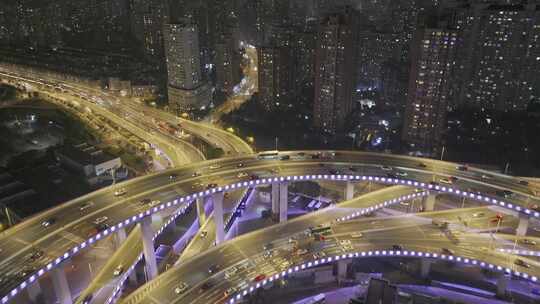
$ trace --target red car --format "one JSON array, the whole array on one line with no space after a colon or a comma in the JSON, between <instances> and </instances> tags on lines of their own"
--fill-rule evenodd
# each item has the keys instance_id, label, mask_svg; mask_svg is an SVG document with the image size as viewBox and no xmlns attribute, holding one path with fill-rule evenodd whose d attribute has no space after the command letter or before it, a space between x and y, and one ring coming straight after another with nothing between
<instances>
[{"instance_id":1,"label":"red car","mask_svg":"<svg viewBox=\"0 0 540 304\"><path fill-rule=\"evenodd\" d=\"M504 216L500 214L497 214L491 221L491 222L496 223L500 221L502 222Z\"/></svg>"},{"instance_id":2,"label":"red car","mask_svg":"<svg viewBox=\"0 0 540 304\"><path fill-rule=\"evenodd\" d=\"M266 275L264 274L260 274L256 276L253 281L255 282L259 282L265 279L266 277Z\"/></svg>"}]
</instances>

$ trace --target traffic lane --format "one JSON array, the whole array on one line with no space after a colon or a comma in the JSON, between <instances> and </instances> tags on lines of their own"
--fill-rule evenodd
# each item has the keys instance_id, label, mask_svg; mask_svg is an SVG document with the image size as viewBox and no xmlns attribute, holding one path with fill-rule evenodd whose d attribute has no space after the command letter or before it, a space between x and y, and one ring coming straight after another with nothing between
<instances>
[{"instance_id":1,"label":"traffic lane","mask_svg":"<svg viewBox=\"0 0 540 304\"><path fill-rule=\"evenodd\" d=\"M427 245L424 239L420 240L406 240L406 245L404 250L410 250L430 252L439 252L440 248L446 248L455 252L459 252L459 256L495 263L518 271L523 271L524 269L531 270L526 268L502 261L500 256L495 257L491 254L474 249L479 244L488 244L490 240L484 237L471 241L460 242L460 245L456 245L451 242L445 241L438 239L429 240L429 245ZM353 239L348 238L344 238L352 243L352 250L348 251L339 248L338 243L333 246L326 247L327 255L341 254L357 250L361 250L365 251L372 250L384 250L385 248L391 250L396 243L387 237L382 240L371 240L370 244L359 244L353 243ZM209 292L202 296L196 295L182 300L187 300L191 303L207 303L222 300L222 295L226 288L236 286L233 284L228 284L218 278L212 278L216 281L224 283L222 284L216 284ZM264 265L256 265L255 269L270 269L273 267L268 267ZM291 260L290 253L285 250L283 258ZM396 239L408 234L396 232ZM272 275L281 271L281 270L269 273L261 272L267 275ZM533 262L529 265L536 268L540 265ZM295 261L294 265L298 265L304 261ZM249 282L253 282L248 277ZM506 260L506 257L501 258ZM250 273L257 273L256 271Z\"/></svg>"},{"instance_id":2,"label":"traffic lane","mask_svg":"<svg viewBox=\"0 0 540 304\"><path fill-rule=\"evenodd\" d=\"M188 259L202 252L215 245L216 235L216 228L213 213L212 213L205 222L202 227L185 248L177 262L178 263L183 260ZM227 220L231 216L238 202L243 196L245 191L232 191L228 196L224 198L223 206L224 210L223 221L225 225Z\"/></svg>"},{"instance_id":3,"label":"traffic lane","mask_svg":"<svg viewBox=\"0 0 540 304\"><path fill-rule=\"evenodd\" d=\"M251 248L255 249L256 248L260 248L257 250L263 250L262 247L254 246L248 247L250 246L245 246L245 244L240 243L238 244L237 245L235 241L235 247L239 249L239 250L239 254L245 256L249 256L249 254L245 252ZM365 226L366 226L366 228L370 227L372 225L370 219L361 219L363 220L358 220L358 222ZM405 220L399 220L401 221L396 224L402 224L411 225ZM393 228L394 230L398 232L403 231L403 227L397 227L400 229ZM344 224L342 225L346 225L354 227L355 229L359 229L360 228L356 226L358 225ZM434 229L431 224L426 224L427 228L432 230ZM277 234L275 234L266 232L263 236L265 235L272 236ZM441 242L440 238L437 234L437 237L434 241ZM253 243L253 239L247 240L247 244L252 243ZM441 240L446 244L447 244L451 241L447 240ZM387 244L390 248L393 244L393 242L390 242ZM263 239L259 238L253 238L255 239L259 239L259 241L268 241ZM470 247L470 243L466 243L466 248ZM296 229L286 229L286 231L293 231ZM335 248L335 252L339 252L339 248ZM485 238L480 239L485 242ZM273 238L271 237L268 239L270 240ZM459 214L459 211L455 212ZM438 246L437 248L442 248ZM242 250L239 248L243 248L243 250ZM333 246L331 247L335 247L337 246ZM475 244L476 242L472 243ZM201 282L199 285L202 284ZM430 222L429 219L428 222ZM362 229L361 226L360 229ZM341 225L336 225L339 226ZM416 230L415 233L416 235Z\"/></svg>"},{"instance_id":4,"label":"traffic lane","mask_svg":"<svg viewBox=\"0 0 540 304\"><path fill-rule=\"evenodd\" d=\"M263 249L264 244L273 240L273 236L283 234L292 231L303 231L311 226L326 222L330 222L343 212L351 212L345 208L327 208L310 214L279 224L249 234L243 235L218 247L215 247L206 252L218 252L222 254L221 258L228 257L227 261L231 260L237 262L235 259L247 256L241 251L246 248L253 250L258 251ZM188 259L166 272L165 275L160 276L161 279L160 284L172 281L177 283L176 277L172 270L177 268L188 269L185 273L191 273L200 267L200 263L201 256L197 256ZM399 186L395 186L390 189L377 190L377 193L370 193L363 196L365 201L372 200L379 201L389 196L397 190L403 193L412 193L405 187ZM212 259L212 262L220 263L220 260ZM356 203L360 200L356 198L352 203ZM193 287L193 279L188 284ZM211 266L207 263L204 270ZM189 277L191 276L181 275L179 277ZM196 265L193 270L192 265ZM328 213L329 215L321 216Z\"/></svg>"}]
</instances>

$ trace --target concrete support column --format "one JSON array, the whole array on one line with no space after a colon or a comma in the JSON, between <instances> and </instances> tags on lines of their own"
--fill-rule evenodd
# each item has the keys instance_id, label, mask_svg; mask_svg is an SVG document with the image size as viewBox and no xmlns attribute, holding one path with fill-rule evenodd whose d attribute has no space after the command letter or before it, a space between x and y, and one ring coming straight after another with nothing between
<instances>
[{"instance_id":1,"label":"concrete support column","mask_svg":"<svg viewBox=\"0 0 540 304\"><path fill-rule=\"evenodd\" d=\"M421 259L420 271L420 275L422 279L428 279L432 262L433 261L426 259Z\"/></svg>"},{"instance_id":2,"label":"concrete support column","mask_svg":"<svg viewBox=\"0 0 540 304\"><path fill-rule=\"evenodd\" d=\"M216 231L216 245L219 244L224 241L225 237L224 225L223 218L223 203L224 193L222 192L218 192L214 194L213 193L212 198L214 216L214 220Z\"/></svg>"},{"instance_id":3,"label":"concrete support column","mask_svg":"<svg viewBox=\"0 0 540 304\"><path fill-rule=\"evenodd\" d=\"M426 196L424 196L422 201L423 211L426 212L433 211L436 201L436 194L431 192L430 193L430 194Z\"/></svg>"},{"instance_id":4,"label":"concrete support column","mask_svg":"<svg viewBox=\"0 0 540 304\"><path fill-rule=\"evenodd\" d=\"M205 221L206 221L205 204L205 198L200 198L200 197L196 199L196 204L197 212L199 227L202 227Z\"/></svg>"},{"instance_id":5,"label":"concrete support column","mask_svg":"<svg viewBox=\"0 0 540 304\"><path fill-rule=\"evenodd\" d=\"M496 293L497 297L502 298L503 298L506 296L506 292L508 284L510 279L510 275L502 274L497 280L497 291Z\"/></svg>"},{"instance_id":6,"label":"concrete support column","mask_svg":"<svg viewBox=\"0 0 540 304\"><path fill-rule=\"evenodd\" d=\"M271 192L272 212L272 216L274 219L278 218L279 212L279 197L280 187L278 182L275 182L271 184Z\"/></svg>"},{"instance_id":7,"label":"concrete support column","mask_svg":"<svg viewBox=\"0 0 540 304\"><path fill-rule=\"evenodd\" d=\"M279 196L279 222L283 222L287 221L288 207L288 182L281 182L279 188L280 195Z\"/></svg>"},{"instance_id":8,"label":"concrete support column","mask_svg":"<svg viewBox=\"0 0 540 304\"><path fill-rule=\"evenodd\" d=\"M142 220L141 225L142 236L143 246L143 253L144 255L147 274L147 277L149 281L155 278L158 274L158 273L153 237L154 234L151 225L152 222L151 217L146 217Z\"/></svg>"},{"instance_id":9,"label":"concrete support column","mask_svg":"<svg viewBox=\"0 0 540 304\"><path fill-rule=\"evenodd\" d=\"M519 236L526 236L528 228L529 222L529 217L521 214L519 214L519 223L517 228L516 229L516 235Z\"/></svg>"},{"instance_id":10,"label":"concrete support column","mask_svg":"<svg viewBox=\"0 0 540 304\"><path fill-rule=\"evenodd\" d=\"M60 267L53 268L51 272L51 276L55 293L57 300L60 304L72 304L71 294L66 276L63 265L58 266Z\"/></svg>"},{"instance_id":11,"label":"concrete support column","mask_svg":"<svg viewBox=\"0 0 540 304\"><path fill-rule=\"evenodd\" d=\"M346 201L352 199L354 195L354 183L350 181L347 181L346 184L344 192L344 197Z\"/></svg>"},{"instance_id":12,"label":"concrete support column","mask_svg":"<svg viewBox=\"0 0 540 304\"><path fill-rule=\"evenodd\" d=\"M40 299L40 296L42 296L42 290L38 280L36 280L27 287L27 290L29 298L32 303L39 303L43 301L43 299Z\"/></svg>"},{"instance_id":13,"label":"concrete support column","mask_svg":"<svg viewBox=\"0 0 540 304\"><path fill-rule=\"evenodd\" d=\"M126 239L127 237L126 233L125 228L121 228L117 230L117 231L114 238L114 245L115 249L118 249Z\"/></svg>"},{"instance_id":14,"label":"concrete support column","mask_svg":"<svg viewBox=\"0 0 540 304\"><path fill-rule=\"evenodd\" d=\"M347 267L350 262L351 261L343 260L339 260L337 263L337 272L336 279L338 283L338 284L346 278L347 274Z\"/></svg>"},{"instance_id":15,"label":"concrete support column","mask_svg":"<svg viewBox=\"0 0 540 304\"><path fill-rule=\"evenodd\" d=\"M163 217L162 215L158 213L155 213L151 215L152 221L154 223L158 225L159 225L159 227L163 226Z\"/></svg>"}]
</instances>

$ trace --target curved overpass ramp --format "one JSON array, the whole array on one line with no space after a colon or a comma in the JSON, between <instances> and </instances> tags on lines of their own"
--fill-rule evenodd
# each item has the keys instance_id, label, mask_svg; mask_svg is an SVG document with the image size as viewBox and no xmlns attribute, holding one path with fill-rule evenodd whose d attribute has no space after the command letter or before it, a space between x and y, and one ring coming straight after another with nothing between
<instances>
[{"instance_id":1,"label":"curved overpass ramp","mask_svg":"<svg viewBox=\"0 0 540 304\"><path fill-rule=\"evenodd\" d=\"M46 272L99 239L126 225L131 225L155 213L168 208L180 208L197 197L211 196L215 193L283 181L331 180L347 182L370 181L393 185L401 185L441 192L477 200L502 207L529 216L539 218L539 213L527 207L538 200L531 193L531 189L510 176L492 174L488 181L481 176L485 171L471 168L465 172L455 169L459 164L384 154L353 152L339 152L331 159L312 159L308 156L316 152L303 151L282 153L290 156L291 160L261 160L254 155L203 162L132 180L116 186L126 188L128 193L123 198L112 195L116 188L105 188L37 215L10 229L0 236L0 268L3 275L13 275L9 281L0 288L2 298L7 302ZM487 189L507 189L516 193L515 198L505 199L466 191L472 187L483 187ZM36 272L21 276L15 276L28 262L28 258L37 248L44 251L46 255L38 261L33 262ZM458 182L451 186L441 186L428 183L436 176L451 176L458 176ZM102 216L107 216L111 228L96 234L93 221ZM387 171L381 165L391 166L409 173L405 178L386 178ZM147 197L160 199L161 204L153 207L141 206L140 200ZM241 172L258 175L259 179L250 181L236 176ZM58 222L45 229L40 223L54 216ZM204 190L195 185L218 182L217 187ZM81 212L81 207L90 202L94 203L92 207ZM66 237L66 232L78 238ZM420 162L424 164L421 168L417 167ZM194 173L201 176L193 177ZM173 173L175 178L169 178Z\"/></svg>"}]
</instances>

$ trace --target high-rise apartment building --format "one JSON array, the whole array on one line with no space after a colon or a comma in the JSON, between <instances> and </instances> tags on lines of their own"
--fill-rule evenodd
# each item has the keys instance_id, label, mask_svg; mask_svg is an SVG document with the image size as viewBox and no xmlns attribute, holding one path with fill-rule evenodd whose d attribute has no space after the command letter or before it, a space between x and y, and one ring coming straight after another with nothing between
<instances>
[{"instance_id":1,"label":"high-rise apartment building","mask_svg":"<svg viewBox=\"0 0 540 304\"><path fill-rule=\"evenodd\" d=\"M431 27L424 27L417 30L411 45L411 62L408 93L402 135L402 139L411 146L412 150L418 151L428 154L437 153L441 147L441 141L446 122L447 105L455 59L457 35L456 31L449 30L444 27L435 28Z\"/></svg>"},{"instance_id":2,"label":"high-rise apartment building","mask_svg":"<svg viewBox=\"0 0 540 304\"><path fill-rule=\"evenodd\" d=\"M323 20L319 27L317 40L315 70L314 126L325 132L334 133L344 127L346 119L353 107L353 93L356 81L356 68L358 40L358 19L354 10L348 9L343 13L330 15Z\"/></svg>"},{"instance_id":3,"label":"high-rise apartment building","mask_svg":"<svg viewBox=\"0 0 540 304\"><path fill-rule=\"evenodd\" d=\"M271 111L286 107L289 105L293 97L292 90L292 55L290 46L269 46L258 48L258 67L259 101L266 110Z\"/></svg>"},{"instance_id":4,"label":"high-rise apartment building","mask_svg":"<svg viewBox=\"0 0 540 304\"><path fill-rule=\"evenodd\" d=\"M194 110L206 105L210 102L210 90L207 84L203 79L200 62L200 54L198 40L198 31L196 26L187 20L182 22L166 24L164 28L165 40L166 61L168 76L168 95L170 108L179 113Z\"/></svg>"},{"instance_id":5,"label":"high-rise apartment building","mask_svg":"<svg viewBox=\"0 0 540 304\"><path fill-rule=\"evenodd\" d=\"M480 108L504 111L525 110L531 100L538 100L540 93L539 77L537 72L540 64L539 54L540 12L535 5L526 6L520 5L478 5L471 8L461 8L455 9L451 25L461 33L459 42L460 46L457 61L459 72L456 73L454 94L452 96L452 106L458 106L463 104L476 106Z\"/></svg>"},{"instance_id":6,"label":"high-rise apartment building","mask_svg":"<svg viewBox=\"0 0 540 304\"><path fill-rule=\"evenodd\" d=\"M164 25L169 22L169 18L170 14L169 9L168 2L164 0L133 0L131 7L131 26L133 35L140 43L145 54L150 58L161 60L164 58L164 32L163 34Z\"/></svg>"},{"instance_id":7,"label":"high-rise apartment building","mask_svg":"<svg viewBox=\"0 0 540 304\"><path fill-rule=\"evenodd\" d=\"M216 78L216 88L228 95L233 94L233 89L240 81L240 60L238 52L237 42L236 41L231 33L222 33L218 39L215 46L215 56Z\"/></svg>"}]
</instances>

